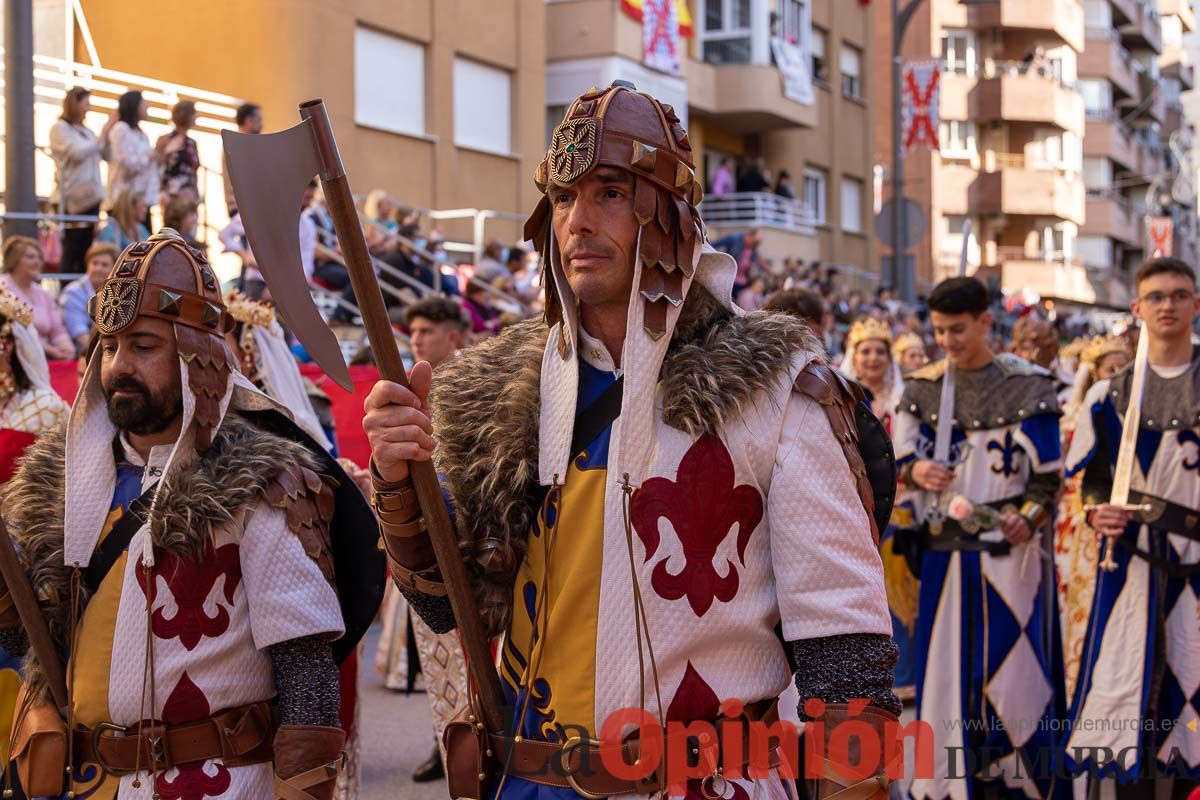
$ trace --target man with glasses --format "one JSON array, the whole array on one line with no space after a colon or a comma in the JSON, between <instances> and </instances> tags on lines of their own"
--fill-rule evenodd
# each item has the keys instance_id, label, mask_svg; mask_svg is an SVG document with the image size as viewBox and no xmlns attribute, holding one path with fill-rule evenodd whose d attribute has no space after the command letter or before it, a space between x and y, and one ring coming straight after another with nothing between
<instances>
[{"instance_id":1,"label":"man with glasses","mask_svg":"<svg viewBox=\"0 0 1200 800\"><path fill-rule=\"evenodd\" d=\"M1096 587L1067 737L1067 759L1077 770L1089 772L1095 797L1103 779L1116 779L1115 798L1155 797L1155 785L1175 778L1171 797L1184 798L1200 782L1200 730L1196 729L1200 703L1200 523L1200 351L1192 343L1192 325L1200 307L1193 268L1176 258L1156 258L1145 263L1135 277L1137 298L1131 305L1149 347L1127 506L1110 504L1120 442L1137 370L1127 370L1092 387L1080 409L1067 461L1068 476L1083 471L1083 492L1088 524L1101 536L1098 546L1111 551L1111 561L1096 568Z\"/></svg>"}]
</instances>

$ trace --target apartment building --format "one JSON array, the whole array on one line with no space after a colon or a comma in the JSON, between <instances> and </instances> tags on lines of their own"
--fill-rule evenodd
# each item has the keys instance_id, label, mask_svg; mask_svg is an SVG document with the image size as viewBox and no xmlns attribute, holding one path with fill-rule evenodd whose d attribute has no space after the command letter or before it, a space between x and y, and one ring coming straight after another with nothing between
<instances>
[{"instance_id":1,"label":"apartment building","mask_svg":"<svg viewBox=\"0 0 1200 800\"><path fill-rule=\"evenodd\" d=\"M779 264L786 257L838 265L875 276L878 269L873 237L869 234L872 209L872 137L874 98L869 8L844 0L688 0L695 34L685 41L678 74L667 74L644 64L642 23L631 17L617 0L557 0L547 3L546 119L548 127L560 118L567 103L590 86L625 79L671 104L687 126L698 165L709 184L723 158L746 164L759 159L773 175L788 171L798 199L788 202L768 192L742 192L723 197L707 196L701 208L712 239L732 231L756 227L764 239L760 250ZM790 95L772 52L781 40L800 50L803 74L791 73L801 84L802 100Z\"/></svg>"},{"instance_id":2,"label":"apartment building","mask_svg":"<svg viewBox=\"0 0 1200 800\"><path fill-rule=\"evenodd\" d=\"M1084 9L1079 0L1002 0L981 4L964 4L956 0L927 0L916 14L906 35L903 52L908 59L937 58L943 61L940 97L940 151L917 150L905 158L906 194L929 213L929 234L915 250L918 284L928 285L956 273L963 244L961 234L966 220L973 222L967 250L969 271L999 288L1085 302L1096 300L1078 253L1079 232L1085 218L1083 167L1084 102L1078 86L1079 58L1084 46ZM891 16L886 4L877 4L877 48L891 47ZM891 128L876 126L876 153L880 164L891 162ZM890 84L890 67L878 59L877 82Z\"/></svg>"},{"instance_id":3,"label":"apartment building","mask_svg":"<svg viewBox=\"0 0 1200 800\"><path fill-rule=\"evenodd\" d=\"M252 3L224 0L188 4L185 14L178 4L135 0L81 0L82 15L71 20L74 42L68 58L88 64L94 55L106 69L194 87L262 104L268 132L296 124L298 103L316 97L325 99L355 192L384 188L401 203L432 209L488 209L514 216L527 214L537 202L532 170L545 151L545 0L258 0ZM521 230L516 219L488 219L486 233L513 242ZM447 219L436 222L454 239L471 240L472 220ZM56 0L35 0L51 20L73 5ZM158 123L171 98L160 90L151 95ZM219 224L224 204L209 196L212 224ZM53 43L65 40L61 29L41 37ZM220 171L220 158L206 166Z\"/></svg>"},{"instance_id":4,"label":"apartment building","mask_svg":"<svg viewBox=\"0 0 1200 800\"><path fill-rule=\"evenodd\" d=\"M1181 93L1192 88L1193 72L1183 47L1183 32L1196 26L1189 0L1161 0L1157 6L1136 0L1085 0L1087 42L1080 68L1080 86L1084 96L1087 119L1084 147L1084 174L1087 193L1086 220L1078 246L1083 261L1093 275L1109 277L1115 291L1110 299L1117 304L1127 299L1130 275L1154 247L1147 240L1146 215L1174 217L1174 252L1186 258L1195 258L1195 191L1177 183L1180 155L1190 139L1182 113Z\"/></svg>"},{"instance_id":5,"label":"apartment building","mask_svg":"<svg viewBox=\"0 0 1200 800\"><path fill-rule=\"evenodd\" d=\"M1195 138L1195 121L1186 113L1183 100L1185 95L1195 94L1195 61L1189 52L1188 41L1197 30L1197 21L1192 0L1158 0L1157 6L1161 19L1163 50L1159 57L1160 85L1164 100L1166 116L1162 131L1163 152L1167 175L1158 184L1156 194L1165 200L1168 193L1172 202L1162 212L1171 214L1174 221L1174 253L1193 264L1197 264L1200 257L1200 225L1197 216L1196 166L1191 152Z\"/></svg>"}]
</instances>

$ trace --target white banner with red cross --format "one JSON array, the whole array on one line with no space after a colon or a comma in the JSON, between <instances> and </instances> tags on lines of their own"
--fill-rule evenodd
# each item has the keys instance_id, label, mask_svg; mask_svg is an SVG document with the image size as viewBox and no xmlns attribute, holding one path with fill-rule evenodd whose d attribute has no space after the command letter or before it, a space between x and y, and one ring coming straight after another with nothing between
<instances>
[{"instance_id":1,"label":"white banner with red cross","mask_svg":"<svg viewBox=\"0 0 1200 800\"><path fill-rule=\"evenodd\" d=\"M645 66L674 75L680 74L681 31L675 0L643 0L642 6L643 42L643 59Z\"/></svg>"},{"instance_id":2,"label":"white banner with red cross","mask_svg":"<svg viewBox=\"0 0 1200 800\"><path fill-rule=\"evenodd\" d=\"M941 62L936 60L906 61L902 74L901 137L903 152L907 154L922 146L937 150L939 146L938 136L939 114L939 93Z\"/></svg>"},{"instance_id":3,"label":"white banner with red cross","mask_svg":"<svg viewBox=\"0 0 1200 800\"><path fill-rule=\"evenodd\" d=\"M1173 220L1170 216L1146 217L1147 245L1146 250L1150 252L1152 258L1161 257L1170 257L1173 253Z\"/></svg>"}]
</instances>

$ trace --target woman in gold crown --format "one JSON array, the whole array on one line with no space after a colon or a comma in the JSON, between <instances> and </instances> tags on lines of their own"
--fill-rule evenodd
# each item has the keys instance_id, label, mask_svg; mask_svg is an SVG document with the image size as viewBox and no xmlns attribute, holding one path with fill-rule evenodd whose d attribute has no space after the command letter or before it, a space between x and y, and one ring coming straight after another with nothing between
<instances>
[{"instance_id":1,"label":"woman in gold crown","mask_svg":"<svg viewBox=\"0 0 1200 800\"><path fill-rule=\"evenodd\" d=\"M50 386L48 365L36 331L32 329L33 309L12 293L0 287L0 486L8 482L15 470L16 461L41 434L65 418L68 410L66 404ZM20 660L0 648L0 747L7 753L14 707L20 684Z\"/></svg>"},{"instance_id":2,"label":"woman in gold crown","mask_svg":"<svg viewBox=\"0 0 1200 800\"><path fill-rule=\"evenodd\" d=\"M892 416L903 390L903 382L899 368L892 357L893 338L887 323L870 317L857 320L851 328L846 341L845 354L841 368L844 373L860 383L869 391L871 411L883 422L890 434Z\"/></svg>"},{"instance_id":3,"label":"woman in gold crown","mask_svg":"<svg viewBox=\"0 0 1200 800\"><path fill-rule=\"evenodd\" d=\"M1068 697L1072 696L1080 665L1082 650L1094 593L1099 544L1095 533L1085 522L1081 496L1082 473L1065 480L1056 518L1055 555L1059 604L1062 628L1065 683ZM1118 335L1096 336L1081 347L1074 388L1063 417L1065 448L1072 434L1065 426L1076 417L1076 412L1090 388L1098 381L1111 378L1131 362L1128 343Z\"/></svg>"},{"instance_id":4,"label":"woman in gold crown","mask_svg":"<svg viewBox=\"0 0 1200 800\"><path fill-rule=\"evenodd\" d=\"M929 363L925 343L921 336L910 331L903 333L896 337L892 347L892 356L900 370L903 377Z\"/></svg>"}]
</instances>

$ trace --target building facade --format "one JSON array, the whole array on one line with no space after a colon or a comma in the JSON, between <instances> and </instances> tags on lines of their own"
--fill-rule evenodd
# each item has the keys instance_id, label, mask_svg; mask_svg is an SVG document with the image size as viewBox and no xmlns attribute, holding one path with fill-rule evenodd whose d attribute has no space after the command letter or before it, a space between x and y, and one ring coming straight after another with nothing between
<instances>
[{"instance_id":1,"label":"building facade","mask_svg":"<svg viewBox=\"0 0 1200 800\"><path fill-rule=\"evenodd\" d=\"M646 65L644 27L619 0L558 0L547 3L546 117L549 125L561 117L567 103L587 88L625 79L671 104L687 126L698 166L710 190L720 164L728 158L741 167L757 164L768 171L771 184L786 170L794 187L795 201L778 197L771 190L734 192L721 197L709 191L701 208L712 240L730 232L756 228L762 237L761 251L781 267L784 257L836 265L873 277L877 272L877 253L869 232L872 206L872 136L874 91L869 78L872 62L870 9L844 0L687 0L693 35L680 40L679 68L676 74ZM785 43L794 68L788 72L778 67Z\"/></svg>"},{"instance_id":2,"label":"building facade","mask_svg":"<svg viewBox=\"0 0 1200 800\"><path fill-rule=\"evenodd\" d=\"M1190 175L1190 129L1182 115L1181 94L1192 87L1192 72L1183 44L1183 34L1193 28L1190 0L1001 0L976 5L953 0L925 0L905 36L903 54L908 59L934 58L942 61L939 149L916 151L906 158L906 194L929 212L931 237L916 249L917 275L926 286L957 271L965 221L971 221L967 269L1007 292L1073 304L1128 305L1131 272L1146 255L1146 216L1161 214L1174 218L1174 252L1195 258L1196 220L1194 181L1177 181L1181 162ZM891 9L877 3L877 49L891 48ZM891 130L876 126L877 159L890 164ZM877 68L876 82L890 87L890 66Z\"/></svg>"}]
</instances>

